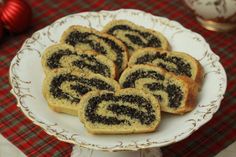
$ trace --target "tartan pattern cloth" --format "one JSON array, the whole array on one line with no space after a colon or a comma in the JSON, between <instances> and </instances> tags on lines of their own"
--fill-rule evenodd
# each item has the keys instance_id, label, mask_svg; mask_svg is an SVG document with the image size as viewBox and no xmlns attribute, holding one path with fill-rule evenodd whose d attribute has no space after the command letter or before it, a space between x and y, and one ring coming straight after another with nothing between
<instances>
[{"instance_id":1,"label":"tartan pattern cloth","mask_svg":"<svg viewBox=\"0 0 236 157\"><path fill-rule=\"evenodd\" d=\"M55 137L48 135L39 127L34 124L24 116L22 112L16 107L16 100L9 92L11 88L9 84L8 75L10 62L20 48L25 39L31 36L33 32L45 26L50 24L58 18L74 13L85 11L112 10L123 8L130 8L139 9L159 16L163 16L181 23L187 28L199 33L206 39L215 53L221 57L221 62L226 69L228 80L228 85L225 97L218 112L214 116L212 120L195 132L188 138L179 142L162 148L163 157L188 156L194 157L209 156L214 156L230 144L236 140L236 90L236 61L236 32L222 33L213 32L206 30L199 25L193 17L192 12L185 6L181 0L142 0L140 1L134 0L62 0L27 0L32 7L33 11L33 19L31 28L27 32L16 35L5 33L4 39L0 43L0 115L0 133L12 143L17 146L20 150L28 156L70 156L72 149L72 145L64 142L58 141Z\"/></svg>"}]
</instances>

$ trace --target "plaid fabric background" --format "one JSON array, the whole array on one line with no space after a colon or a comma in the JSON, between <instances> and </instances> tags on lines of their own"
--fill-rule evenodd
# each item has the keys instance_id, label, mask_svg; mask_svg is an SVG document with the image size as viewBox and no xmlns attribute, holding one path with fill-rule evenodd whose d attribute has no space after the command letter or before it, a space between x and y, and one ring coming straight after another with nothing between
<instances>
[{"instance_id":1,"label":"plaid fabric background","mask_svg":"<svg viewBox=\"0 0 236 157\"><path fill-rule=\"evenodd\" d=\"M181 0L108 0L28 0L33 10L33 19L31 28L27 32L18 35L14 35L6 33L0 44L0 133L20 149L28 156L70 156L72 145L59 141L53 137L48 135L41 129L26 118L16 106L16 102L13 96L9 93L10 87L8 80L8 73L10 62L20 48L25 39L29 37L32 33L49 24L59 18L72 13L76 13L84 11L107 10L113 10L123 8L133 8L143 10L152 14L166 17L170 19L178 21L188 28L201 34L209 43L214 52L221 57L221 62L227 71L228 83L227 91L225 97L219 110L214 116L211 121L194 133L188 138L182 141L163 148L164 157L187 156L195 157L208 156L214 156L223 149L236 140L236 91L236 74L236 32L226 33L219 33L207 31L198 24L193 17L192 13L184 6Z\"/></svg>"}]
</instances>

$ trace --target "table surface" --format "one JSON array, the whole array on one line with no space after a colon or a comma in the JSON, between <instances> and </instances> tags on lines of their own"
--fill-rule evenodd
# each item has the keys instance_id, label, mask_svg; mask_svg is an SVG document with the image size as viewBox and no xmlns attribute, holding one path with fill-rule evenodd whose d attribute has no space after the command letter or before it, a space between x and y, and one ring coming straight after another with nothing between
<instances>
[{"instance_id":1,"label":"table surface","mask_svg":"<svg viewBox=\"0 0 236 157\"><path fill-rule=\"evenodd\" d=\"M192 11L188 10L181 0L143 0L139 1L135 0L68 0L28 0L33 10L33 18L31 26L26 32L19 34L13 34L5 32L4 37L0 42L0 116L0 133L23 152L28 156L70 156L72 149L72 145L64 142L59 141L55 138L46 134L42 129L34 124L24 116L20 110L16 106L16 100L9 92L11 88L9 84L8 72L10 63L12 59L20 48L25 39L29 37L36 31L50 24L59 18L69 14L87 11L112 10L123 8L128 8L139 9L159 16L163 16L179 22L187 28L199 33L206 39L215 53L220 56L221 62L226 70L228 82L226 93L219 110L209 122L185 140L162 148L163 155L168 157L181 156L201 157L202 156L214 156L236 140L236 125L235 121L236 117L236 75L233 74L236 72L236 62L233 60L236 59L236 32L222 33L213 32L206 30L199 25L193 17Z\"/></svg>"}]
</instances>

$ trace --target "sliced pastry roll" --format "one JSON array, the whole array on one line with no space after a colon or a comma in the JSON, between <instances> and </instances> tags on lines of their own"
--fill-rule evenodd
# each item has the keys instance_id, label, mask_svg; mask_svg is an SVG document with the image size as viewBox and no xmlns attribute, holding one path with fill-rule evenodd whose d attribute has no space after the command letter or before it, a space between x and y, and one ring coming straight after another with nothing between
<instances>
[{"instance_id":1,"label":"sliced pastry roll","mask_svg":"<svg viewBox=\"0 0 236 157\"><path fill-rule=\"evenodd\" d=\"M96 52L90 51L84 51L77 49L76 51L73 46L65 44L57 44L47 48L43 54L42 59L42 63L45 73L47 73L58 68L62 68L79 69L84 71L85 72L90 72L103 75L103 76L108 77L115 78L116 76L116 67L114 63L109 59L102 55L97 54Z\"/></svg>"},{"instance_id":2,"label":"sliced pastry roll","mask_svg":"<svg viewBox=\"0 0 236 157\"><path fill-rule=\"evenodd\" d=\"M72 26L67 29L63 34L61 38L61 42L64 43L71 45L82 50L92 50L97 52L105 56L113 61L116 65L118 69L119 73L124 70L127 65L128 59L128 58L125 45L120 41L114 37L110 35L103 33L99 32L94 29L76 25L77 26Z\"/></svg>"},{"instance_id":3,"label":"sliced pastry roll","mask_svg":"<svg viewBox=\"0 0 236 157\"><path fill-rule=\"evenodd\" d=\"M104 27L103 32L105 32L114 36L121 40L127 47L130 55L132 54L132 52L138 49L148 47L153 47L157 48L168 49L169 45L167 39L159 32L149 29L143 27L126 20L114 20L109 23Z\"/></svg>"},{"instance_id":4,"label":"sliced pastry roll","mask_svg":"<svg viewBox=\"0 0 236 157\"><path fill-rule=\"evenodd\" d=\"M198 83L200 85L203 79L203 69L200 63L195 59L189 55L185 53L181 52L168 51L159 49L157 48L144 48L138 50L134 52L130 59L128 64L131 66L135 64L148 64L163 68L164 69L169 72L172 72L177 75L181 75L186 76L192 79Z\"/></svg>"},{"instance_id":5,"label":"sliced pastry roll","mask_svg":"<svg viewBox=\"0 0 236 157\"><path fill-rule=\"evenodd\" d=\"M49 106L54 110L58 112L66 113L72 115L77 115L78 113L78 105L82 96L88 92L93 90L100 90L115 91L119 89L120 89L120 85L114 80L110 78L107 78L103 76L98 74L88 73L84 73L81 71L72 71L68 69L56 69L58 70L52 72L47 75L43 83L43 94L47 101Z\"/></svg>"},{"instance_id":6,"label":"sliced pastry roll","mask_svg":"<svg viewBox=\"0 0 236 157\"><path fill-rule=\"evenodd\" d=\"M84 124L86 129L91 133L98 134L121 134L136 133L153 132L157 127L160 121L160 107L158 102L155 97L150 94L146 93L141 90L131 88L129 89L123 89L116 92L100 91L93 91L86 94L81 100L79 106L79 116L81 120Z\"/></svg>"},{"instance_id":7,"label":"sliced pastry roll","mask_svg":"<svg viewBox=\"0 0 236 157\"><path fill-rule=\"evenodd\" d=\"M196 106L196 102L198 90L198 85L191 79L187 77L181 76L177 76L172 73L167 72L160 68L148 65L134 65L134 66L127 68L122 74L119 80L121 87L126 88L136 88L141 89L154 95L159 102L161 106L161 110L166 112L178 114L182 114L186 112L191 111Z\"/></svg>"}]
</instances>

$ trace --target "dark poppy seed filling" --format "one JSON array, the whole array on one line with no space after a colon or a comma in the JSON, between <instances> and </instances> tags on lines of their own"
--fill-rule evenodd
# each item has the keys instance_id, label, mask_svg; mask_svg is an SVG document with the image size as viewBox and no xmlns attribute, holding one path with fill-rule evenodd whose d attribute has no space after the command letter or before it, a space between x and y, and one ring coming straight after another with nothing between
<instances>
[{"instance_id":1,"label":"dark poppy seed filling","mask_svg":"<svg viewBox=\"0 0 236 157\"><path fill-rule=\"evenodd\" d=\"M138 58L137 59L135 63L136 64L145 64L154 62L156 59L160 59L167 63L166 64L162 62L161 63L157 63L157 66L161 67L170 72L172 72L176 74L183 75L187 75L185 76L191 77L192 75L191 71L191 67L189 63L186 62L182 59L178 57L169 56L165 53L162 54L158 52L154 54L146 54ZM168 66L168 63L172 63L177 66L176 67L176 68Z\"/></svg>"},{"instance_id":2,"label":"dark poppy seed filling","mask_svg":"<svg viewBox=\"0 0 236 157\"><path fill-rule=\"evenodd\" d=\"M95 78L89 79L84 78L80 77L78 79L79 84L80 83L85 84L90 86L95 87L100 90L104 90L115 91L115 90L112 86L101 80Z\"/></svg>"},{"instance_id":3,"label":"dark poppy seed filling","mask_svg":"<svg viewBox=\"0 0 236 157\"><path fill-rule=\"evenodd\" d=\"M154 71L148 71L138 70L134 72L129 75L126 79L122 86L125 88L130 88L128 87L134 88L135 86L135 81L141 78L152 78L158 80L164 80L164 76Z\"/></svg>"},{"instance_id":4,"label":"dark poppy seed filling","mask_svg":"<svg viewBox=\"0 0 236 157\"><path fill-rule=\"evenodd\" d=\"M183 98L183 93L180 87L177 86L172 84L168 84L170 85L167 85L166 90L168 94L169 98L169 103L170 107L176 108L179 107L180 103Z\"/></svg>"},{"instance_id":5,"label":"dark poppy seed filling","mask_svg":"<svg viewBox=\"0 0 236 157\"><path fill-rule=\"evenodd\" d=\"M132 51L133 49L134 51L134 47L133 47L124 40L126 39L123 39L117 35L117 37L116 35L116 31L125 31L124 33L127 38L134 44L143 47L161 47L161 41L154 35L148 32L143 32L139 30L131 28L130 26L124 25L116 25L107 31L107 33L115 36L120 39L121 41L125 43L125 45L129 45L128 49ZM129 34L129 32L131 33L135 33L137 35L131 34ZM142 40L144 39L145 41Z\"/></svg>"},{"instance_id":6,"label":"dark poppy seed filling","mask_svg":"<svg viewBox=\"0 0 236 157\"><path fill-rule=\"evenodd\" d=\"M146 87L152 91L159 90L164 90L165 89L164 85L163 85L159 83L154 83L150 84L145 84Z\"/></svg>"},{"instance_id":7,"label":"dark poppy seed filling","mask_svg":"<svg viewBox=\"0 0 236 157\"><path fill-rule=\"evenodd\" d=\"M53 78L50 85L50 92L54 98L62 99L66 99L72 102L77 102L77 104L80 100L79 96L83 95L92 90L91 87L95 87L97 89L102 90L106 90L113 91L115 90L112 86L101 80L93 78L89 79L70 74L62 74ZM73 96L68 92L62 90L61 87L62 83L64 83L65 82L72 83L70 86L70 90L71 90L75 91L77 96Z\"/></svg>"},{"instance_id":8,"label":"dark poppy seed filling","mask_svg":"<svg viewBox=\"0 0 236 157\"><path fill-rule=\"evenodd\" d=\"M100 74L107 77L110 77L111 73L109 68L105 65L97 61L95 57L94 56L90 56L83 54L79 55L80 57L81 58L77 60L72 63L75 66L81 68L81 69L86 68L92 71L92 72ZM85 60L89 61L89 63L84 61L87 61Z\"/></svg>"},{"instance_id":9,"label":"dark poppy seed filling","mask_svg":"<svg viewBox=\"0 0 236 157\"><path fill-rule=\"evenodd\" d=\"M181 101L183 98L183 92L180 87L177 86L173 84L169 84L166 86L163 85L159 83L153 83L149 84L145 84L144 87L148 88L151 92L154 92L160 90L165 91L168 95L169 99L169 103L168 105L173 108L178 108L180 106L181 102ZM155 94L153 95L160 101L164 100L163 99L161 95Z\"/></svg>"},{"instance_id":10,"label":"dark poppy seed filling","mask_svg":"<svg viewBox=\"0 0 236 157\"><path fill-rule=\"evenodd\" d=\"M83 95L92 90L92 89L86 86L79 84L75 84L77 85L70 85L70 87L73 91L74 90L80 94L78 95Z\"/></svg>"},{"instance_id":11,"label":"dark poppy seed filling","mask_svg":"<svg viewBox=\"0 0 236 157\"><path fill-rule=\"evenodd\" d=\"M89 70L92 72L103 75L104 76L109 77L111 76L111 72L108 66L104 64L103 64L96 59L96 57L88 54L78 54L69 50L70 49L67 49L63 50L59 50L59 51L52 54L47 60L47 64L50 69L61 68L63 67L63 63L60 63L60 61L64 56L68 57L72 57L77 58L76 60L72 62L72 65L81 69L85 69L84 68Z\"/></svg>"},{"instance_id":12,"label":"dark poppy seed filling","mask_svg":"<svg viewBox=\"0 0 236 157\"><path fill-rule=\"evenodd\" d=\"M138 120L141 124L149 125L150 124L156 120L155 111L153 110L151 105L149 101L142 97L135 95L128 95L116 96L115 97L113 93L109 93L91 98L88 102L88 104L85 110L85 115L87 120L93 123L100 123L108 125L117 125L122 124L131 125L131 121L130 123L127 119L119 119L115 116L123 115L129 117L130 119L134 119ZM107 107L106 105L106 110L110 111L115 115L113 116L105 116L97 114L96 111L99 107L99 105L103 102L108 102ZM137 109L123 105L122 103L126 103L132 103L132 105L136 105L139 108L144 108L146 112L142 111L138 111Z\"/></svg>"},{"instance_id":13,"label":"dark poppy seed filling","mask_svg":"<svg viewBox=\"0 0 236 157\"><path fill-rule=\"evenodd\" d=\"M164 85L163 85L159 83L151 83L147 84L144 84L144 87L149 89L149 90L153 92L157 90L165 90L165 89ZM161 95L153 94L160 103L163 99Z\"/></svg>"},{"instance_id":14,"label":"dark poppy seed filling","mask_svg":"<svg viewBox=\"0 0 236 157\"><path fill-rule=\"evenodd\" d=\"M47 65L50 69L61 68L60 59L64 56L69 56L76 55L76 53L69 50L70 49L66 49L64 50L59 50L59 51L55 53L47 59Z\"/></svg>"},{"instance_id":15,"label":"dark poppy seed filling","mask_svg":"<svg viewBox=\"0 0 236 157\"><path fill-rule=\"evenodd\" d=\"M110 104L112 105L109 105L107 109L110 111L112 111L114 114L121 115L129 116L131 119L135 119L139 120L141 124L145 124L148 125L152 123L155 119L156 118L154 114L149 115L149 113L146 113L142 111L138 111L138 110L127 106L115 104Z\"/></svg>"},{"instance_id":16,"label":"dark poppy seed filling","mask_svg":"<svg viewBox=\"0 0 236 157\"><path fill-rule=\"evenodd\" d=\"M89 45L90 48L95 51L106 56L107 56L108 52L106 50L100 43L90 39L90 38L95 37L103 41L114 51L116 55L116 59L112 61L114 61L118 68L118 69L122 69L123 59L124 56L123 56L122 52L126 51L125 50L113 41L111 39L103 37L94 33L82 32L76 31L72 31L74 32L71 32L65 41L66 43L71 45L74 46L78 44L80 45L84 44Z\"/></svg>"},{"instance_id":17,"label":"dark poppy seed filling","mask_svg":"<svg viewBox=\"0 0 236 157\"><path fill-rule=\"evenodd\" d=\"M129 38L130 41L135 44L140 46L145 47L146 44L144 43L140 37L133 35L129 34L125 34L126 37Z\"/></svg>"},{"instance_id":18,"label":"dark poppy seed filling","mask_svg":"<svg viewBox=\"0 0 236 157\"><path fill-rule=\"evenodd\" d=\"M168 102L168 104L165 104L172 108L177 108L181 105L181 101L182 101L184 97L183 96L184 94L180 86L171 83L171 80L165 78L164 74L161 72L150 69L144 69L140 68L126 74L123 75L125 75L124 80L120 85L124 88L139 88L147 90L149 92L155 96L160 103L164 102ZM168 97L167 98L163 96L160 92L165 92L162 94L166 93ZM164 100L169 100L167 101L162 101ZM137 66L141 66L139 65L134 65Z\"/></svg>"}]
</instances>

